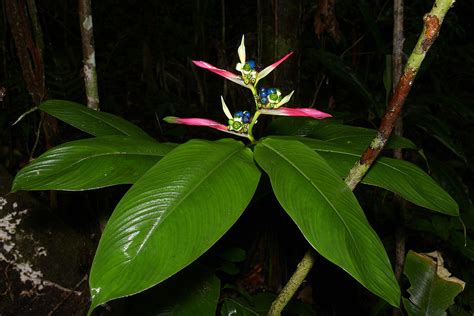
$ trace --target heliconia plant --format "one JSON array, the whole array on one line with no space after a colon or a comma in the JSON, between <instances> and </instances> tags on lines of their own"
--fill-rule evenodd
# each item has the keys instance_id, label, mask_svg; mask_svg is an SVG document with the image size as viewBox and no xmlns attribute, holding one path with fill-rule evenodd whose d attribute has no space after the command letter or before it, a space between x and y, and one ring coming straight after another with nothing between
<instances>
[{"instance_id":1,"label":"heliconia plant","mask_svg":"<svg viewBox=\"0 0 474 316\"><path fill-rule=\"evenodd\" d=\"M193 65L206 69L223 77L233 82L250 89L254 97L256 110L252 117L249 111L239 111L232 115L227 106L223 98L221 97L222 108L228 120L227 130L223 128L222 124L209 120L197 118L187 118L165 117L164 120L169 123L200 126L206 126L240 136L248 138L251 142L255 141L252 130L258 119L261 114L271 115L292 116L302 116L311 117L315 119L321 119L331 117L331 115L312 108L288 108L282 106L290 101L294 91L283 97L280 89L274 88L257 87L258 82L269 74L279 65L292 55L293 52L288 53L276 62L260 71L256 71L256 61L246 58L245 37L243 36L238 50L239 62L235 68L241 73L238 75L226 70L218 68L204 61L193 61Z\"/></svg>"},{"instance_id":2,"label":"heliconia plant","mask_svg":"<svg viewBox=\"0 0 474 316\"><path fill-rule=\"evenodd\" d=\"M139 293L164 281L191 264L217 242L239 218L255 195L262 171L268 175L277 200L295 223L310 245L323 257L340 267L367 289L393 306L400 306L400 290L382 242L367 220L356 197L342 179L362 154L363 148L323 137L267 136L256 140L252 130L261 115L300 116L316 119L329 118L330 114L315 109L286 107L294 92L284 96L279 88L259 86L260 82L292 53L260 71L255 68L255 61L247 59L243 36L238 50L239 62L236 67L240 74L217 68L203 61L194 61L195 65L215 73L250 90L254 98L254 109L231 112L221 96L221 106L227 120L226 124L203 118L181 118L169 116L163 119L169 123L209 127L236 136L248 138L247 144L232 138L211 141L194 139L183 144L159 143L135 125L111 114L94 111L69 101L49 100L38 108L96 137L66 143L49 150L20 171L15 178L12 190L85 190L120 184L132 184L115 208L102 234L91 269L89 281L92 301L89 314L98 306L111 300ZM414 204L448 215L457 216L459 212L456 202L420 168L407 162L383 157L377 160L364 178L363 183L392 191ZM357 128L334 124L340 136L362 135ZM414 147L407 139L396 137L390 142L393 147Z\"/></svg>"}]
</instances>

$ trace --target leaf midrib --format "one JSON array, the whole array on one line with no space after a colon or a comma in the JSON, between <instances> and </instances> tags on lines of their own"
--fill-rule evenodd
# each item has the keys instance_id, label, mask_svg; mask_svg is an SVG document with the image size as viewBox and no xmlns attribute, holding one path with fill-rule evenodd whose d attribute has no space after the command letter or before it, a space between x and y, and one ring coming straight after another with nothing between
<instances>
[{"instance_id":1,"label":"leaf midrib","mask_svg":"<svg viewBox=\"0 0 474 316\"><path fill-rule=\"evenodd\" d=\"M166 155L167 154L161 155L157 155L141 153L118 152L117 152L110 152L106 153L98 154L88 156L80 159L71 164L69 164L64 168L61 169L56 172L49 175L50 176L56 175L58 173L62 173L69 170L74 167L83 162L86 160L93 159L100 157L108 156L112 156L129 155L130 157L141 156L162 157ZM31 170L28 170L28 173L26 171L25 174L26 174L33 172L36 172L37 170L32 168ZM42 162L44 161L40 161L38 163Z\"/></svg>"},{"instance_id":2,"label":"leaf midrib","mask_svg":"<svg viewBox=\"0 0 474 316\"><path fill-rule=\"evenodd\" d=\"M331 207L340 220L341 221L348 232L355 246L356 249L357 247L357 252L359 252L359 248L352 233L344 219L341 216L335 207L332 203L321 191L304 172L283 155L275 149L266 143L262 143L262 145L266 146L268 148L273 151L283 159L291 166L297 170L323 197Z\"/></svg>"},{"instance_id":3,"label":"leaf midrib","mask_svg":"<svg viewBox=\"0 0 474 316\"><path fill-rule=\"evenodd\" d=\"M90 113L81 109L80 108L80 112L94 118L99 121L104 123L113 128L121 132L127 136L131 136L135 134L130 134L125 131L121 129L117 126L113 125L107 121L103 119L99 116L95 115L97 113ZM148 136L146 133L144 134Z\"/></svg>"},{"instance_id":4,"label":"leaf midrib","mask_svg":"<svg viewBox=\"0 0 474 316\"><path fill-rule=\"evenodd\" d=\"M358 158L360 157L360 155L348 152L341 151L335 150L328 150L317 148L316 148L313 150L323 152L334 153L348 156L352 156ZM381 160L379 159L375 162L390 168L399 172L404 175L406 176L409 174L396 167L395 166L391 166L391 165L384 162Z\"/></svg>"},{"instance_id":5,"label":"leaf midrib","mask_svg":"<svg viewBox=\"0 0 474 316\"><path fill-rule=\"evenodd\" d=\"M155 221L152 227L141 243L135 255L129 259L124 261L124 265L129 263L129 262L134 260L138 257L146 243L154 232L161 224L165 222L166 218L172 214L178 206L190 195L206 180L219 168L227 161L231 158L238 152L244 148L240 147L235 150L231 151L227 157L223 159L210 170L207 175L203 177L183 196L179 200L175 205L170 208L168 212L166 212L159 220Z\"/></svg>"},{"instance_id":6,"label":"leaf midrib","mask_svg":"<svg viewBox=\"0 0 474 316\"><path fill-rule=\"evenodd\" d=\"M381 158L385 158L387 157L382 157L376 160L375 164L379 164L389 168L402 175L406 178L408 182L412 183L410 179L411 179L411 173L406 172L402 169L384 162ZM437 211L439 208L437 203L433 203L430 199L426 199L423 193L418 190L418 186L413 186L412 184L413 192L417 193L417 198L421 200L430 205L430 210L433 206ZM329 150L316 148L313 150L320 152L334 153L342 155L351 156L359 158L361 156L359 155L347 152L334 150ZM362 183L375 185L380 187L381 186L371 182L365 181L366 178L362 179ZM416 170L414 165L414 171L419 173L419 170ZM427 207L426 205L422 207Z\"/></svg>"},{"instance_id":7,"label":"leaf midrib","mask_svg":"<svg viewBox=\"0 0 474 316\"><path fill-rule=\"evenodd\" d=\"M90 113L81 108L80 109L81 105L72 103L74 104L73 105L78 107L79 112L95 119L100 122L104 123L110 127L122 133L122 135L131 136L146 136L149 138L151 138L148 134L139 128L137 126L136 130L143 133L137 134L130 134L117 126L105 120L99 116L96 115L96 113ZM82 130L83 127L79 124L75 123L67 123L74 126ZM43 110L51 115L55 116L58 115L57 112L54 114L52 114L47 111ZM94 134L89 131L85 131L85 132L96 136L96 135L95 131ZM61 104L58 104L58 102L54 102L54 101L51 103L57 106ZM117 134L110 134L106 135L102 135L104 136L115 135L119 135ZM67 112L65 117L70 117ZM64 110L62 109L60 108L60 110ZM66 112L61 112L64 113ZM100 113L102 112L97 112ZM120 122L123 123L125 122Z\"/></svg>"}]
</instances>

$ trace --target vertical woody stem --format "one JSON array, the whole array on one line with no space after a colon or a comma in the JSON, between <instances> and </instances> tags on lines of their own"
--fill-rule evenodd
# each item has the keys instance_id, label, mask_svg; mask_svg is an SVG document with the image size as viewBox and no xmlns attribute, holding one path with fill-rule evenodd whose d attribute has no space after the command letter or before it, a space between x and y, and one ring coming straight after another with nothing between
<instances>
[{"instance_id":1,"label":"vertical woody stem","mask_svg":"<svg viewBox=\"0 0 474 316\"><path fill-rule=\"evenodd\" d=\"M405 102L419 68L427 52L438 36L441 25L448 10L454 5L454 0L436 0L430 12L423 16L424 26L417 43L410 56L399 81L390 100L385 114L380 125L377 135L372 141L370 145L362 155L359 161L353 166L345 180L346 183L352 191L362 179L382 150L390 135L401 112L402 107ZM273 316L281 315L281 312L302 283L309 271L306 267L314 265L314 256L308 255L308 251L294 273L290 280L298 280L298 282L289 282L284 286L285 292L280 293L273 303L268 315ZM304 261L304 265L300 264Z\"/></svg>"},{"instance_id":2,"label":"vertical woody stem","mask_svg":"<svg viewBox=\"0 0 474 316\"><path fill-rule=\"evenodd\" d=\"M93 32L93 25L91 4L91 0L79 0L78 11L79 11L80 27L82 43L83 57L83 71L87 101L87 106L92 109L99 110L99 99L97 79L96 65Z\"/></svg>"},{"instance_id":3,"label":"vertical woody stem","mask_svg":"<svg viewBox=\"0 0 474 316\"><path fill-rule=\"evenodd\" d=\"M393 89L395 92L396 84L400 79L403 67L403 55L404 33L404 0L393 0L393 15L394 19L393 38L392 66L393 72ZM403 270L405 255L406 251L405 248L406 240L403 220L404 218L403 213L406 203L399 195L395 196L395 201L401 210L400 223L396 223L395 236L395 260L394 264L395 276L399 284ZM400 115L397 120L394 129L395 135L402 136L403 132L403 115ZM400 148L395 149L393 154L396 159L403 160L403 150ZM401 316L402 314L401 309L395 307L392 312L392 316Z\"/></svg>"}]
</instances>

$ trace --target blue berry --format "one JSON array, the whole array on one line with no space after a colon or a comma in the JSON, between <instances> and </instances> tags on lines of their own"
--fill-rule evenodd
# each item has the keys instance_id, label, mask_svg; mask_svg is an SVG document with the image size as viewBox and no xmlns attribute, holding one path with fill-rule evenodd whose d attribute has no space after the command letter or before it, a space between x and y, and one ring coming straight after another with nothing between
<instances>
[{"instance_id":1,"label":"blue berry","mask_svg":"<svg viewBox=\"0 0 474 316\"><path fill-rule=\"evenodd\" d=\"M243 114L243 122L246 124L250 122L251 120L251 116L250 112L246 111L244 111Z\"/></svg>"},{"instance_id":2,"label":"blue berry","mask_svg":"<svg viewBox=\"0 0 474 316\"><path fill-rule=\"evenodd\" d=\"M237 111L239 112L235 112L234 117L242 117L243 116L243 112L241 111Z\"/></svg>"},{"instance_id":3,"label":"blue berry","mask_svg":"<svg viewBox=\"0 0 474 316\"><path fill-rule=\"evenodd\" d=\"M267 94L272 94L276 93L276 88L268 88L267 90Z\"/></svg>"},{"instance_id":4,"label":"blue berry","mask_svg":"<svg viewBox=\"0 0 474 316\"><path fill-rule=\"evenodd\" d=\"M250 67L251 69L255 69L255 66L256 64L254 60L247 60L247 62L246 62Z\"/></svg>"},{"instance_id":5,"label":"blue berry","mask_svg":"<svg viewBox=\"0 0 474 316\"><path fill-rule=\"evenodd\" d=\"M263 104L267 104L268 103L268 99L265 97L264 97L260 99L260 102Z\"/></svg>"}]
</instances>

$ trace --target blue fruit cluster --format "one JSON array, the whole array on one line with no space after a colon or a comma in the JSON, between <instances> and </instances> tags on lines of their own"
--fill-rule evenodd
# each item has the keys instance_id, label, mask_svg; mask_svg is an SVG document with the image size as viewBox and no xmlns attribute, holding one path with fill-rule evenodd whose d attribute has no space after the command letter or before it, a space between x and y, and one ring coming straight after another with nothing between
<instances>
[{"instance_id":1,"label":"blue fruit cluster","mask_svg":"<svg viewBox=\"0 0 474 316\"><path fill-rule=\"evenodd\" d=\"M236 118L242 118L242 122L245 124L247 124L251 122L251 115L249 111L239 111L234 114L235 119Z\"/></svg>"},{"instance_id":2,"label":"blue fruit cluster","mask_svg":"<svg viewBox=\"0 0 474 316\"><path fill-rule=\"evenodd\" d=\"M264 105L268 104L268 96L277 93L277 89L275 88L265 88L263 87L259 89L259 94L260 102L263 106Z\"/></svg>"},{"instance_id":3,"label":"blue fruit cluster","mask_svg":"<svg viewBox=\"0 0 474 316\"><path fill-rule=\"evenodd\" d=\"M254 60L248 60L247 59L246 64L249 65L250 69L253 69L251 70L255 69L256 63Z\"/></svg>"}]
</instances>

